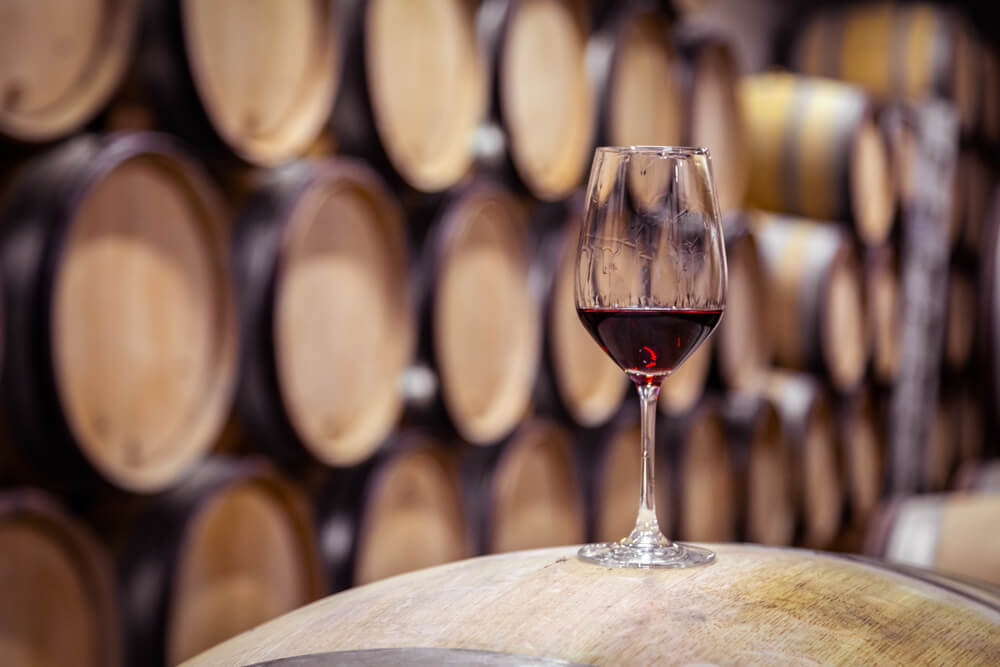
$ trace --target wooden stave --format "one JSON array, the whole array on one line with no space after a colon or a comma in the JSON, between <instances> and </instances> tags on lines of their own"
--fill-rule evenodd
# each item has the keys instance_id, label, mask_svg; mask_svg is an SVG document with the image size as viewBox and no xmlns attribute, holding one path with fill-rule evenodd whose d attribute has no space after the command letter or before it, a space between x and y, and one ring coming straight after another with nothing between
<instances>
[{"instance_id":1,"label":"wooden stave","mask_svg":"<svg viewBox=\"0 0 1000 667\"><path fill-rule=\"evenodd\" d=\"M545 188L536 182L538 177L524 172L518 165L511 139L511 120L507 118L503 102L502 75L503 56L513 15L526 4L525 0L486 0L479 5L476 19L478 40L486 58L489 101L486 117L477 130L475 144L475 165L477 174L487 174L542 201L557 202L571 196L580 185L590 161L591 151L595 143L595 114L588 108L589 126L585 133L584 149L576 169L577 182L556 188ZM590 25L582 4L577 0L558 0L575 12L585 44Z\"/></svg>"},{"instance_id":2,"label":"wooden stave","mask_svg":"<svg viewBox=\"0 0 1000 667\"><path fill-rule=\"evenodd\" d=\"M32 467L45 471L45 476L63 491L86 502L93 493L111 490L113 485L79 447L64 412L56 383L49 343L52 339L51 306L54 278L63 250L63 239L72 221L72 214L98 180L130 158L160 155L172 159L203 182L205 175L181 145L168 136L154 133L116 133L108 135L83 135L65 142L26 167L9 195L3 215L4 223L0 239L0 269L3 273L6 326L3 383L4 420ZM222 342L222 355L226 364L219 385L219 399L226 409L235 390L236 335L231 330ZM222 204L213 192L202 188L203 204L221 219ZM225 321L231 325L235 308L229 285L225 285ZM162 489L169 480L153 488L128 489L143 492ZM202 455L206 454L212 439L205 439ZM218 414L219 428L225 415L223 410ZM216 257L225 266L227 257Z\"/></svg>"},{"instance_id":3,"label":"wooden stave","mask_svg":"<svg viewBox=\"0 0 1000 667\"><path fill-rule=\"evenodd\" d=\"M775 373L770 376L764 392L774 403L782 422L782 431L788 439L790 450L794 452L794 466L796 478L796 496L800 507L801 535L796 541L813 548L822 548L831 544L840 527L844 501L842 487L839 454L832 422L830 422L828 459L833 461L832 479L827 480L827 490L833 490L837 496L829 510L830 516L811 516L806 499L810 483L806 478L807 463L804 454L805 438L812 420L823 419L816 414L826 415L828 420L832 420L832 409L823 388L811 377L799 374ZM829 520L833 525L822 525Z\"/></svg>"},{"instance_id":4,"label":"wooden stave","mask_svg":"<svg viewBox=\"0 0 1000 667\"><path fill-rule=\"evenodd\" d=\"M784 490L784 512L768 513L768 519L781 527L770 537L761 540L764 533L755 527L756 523L751 517L755 514L751 463L755 444L772 422L777 424L779 433L778 448L783 455L785 474L778 476L781 481L787 483L791 476L792 468L792 453L787 447L787 442L781 433L781 424L775 407L769 399L759 394L731 392L722 399L721 408L725 429L737 472L739 483L737 509L740 540L777 546L790 546L794 539L798 509L791 494L792 487L789 483Z\"/></svg>"},{"instance_id":5,"label":"wooden stave","mask_svg":"<svg viewBox=\"0 0 1000 667\"><path fill-rule=\"evenodd\" d=\"M983 493L928 494L896 497L881 506L870 527L864 548L866 554L917 567L933 568L946 574L961 577L995 586L1000 585L1000 577L995 558L991 563L990 554L995 555L995 544L982 538L989 534L990 518L995 519L1000 509L1000 497L988 491ZM954 532L959 526L964 527L966 544L949 544L945 537L957 537Z\"/></svg>"},{"instance_id":6,"label":"wooden stave","mask_svg":"<svg viewBox=\"0 0 1000 667\"><path fill-rule=\"evenodd\" d=\"M450 410L443 385L434 324L438 307L436 293L451 240L467 221L458 215L460 207L477 198L491 198L502 203L514 221L514 238L518 247L523 248L525 287L524 299L533 320L529 324L533 341L527 347L532 357L531 367L538 367L536 362L541 351L541 330L539 305L531 284L532 242L529 220L523 204L511 191L502 185L484 177L474 179L440 197L425 198L408 210L411 250L410 282L412 298L417 315L417 343L414 363L404 378L405 409L402 420L404 424L430 429L442 438L462 440L480 446L494 446L504 441L517 427L522 417L529 413L535 382L535 375L523 386L523 409L518 409L519 414L508 419L504 427L486 437L476 437Z\"/></svg>"},{"instance_id":7,"label":"wooden stave","mask_svg":"<svg viewBox=\"0 0 1000 667\"><path fill-rule=\"evenodd\" d=\"M257 629L197 657L184 666L233 665L319 651L406 645L484 648L599 664L617 664L626 653L633 662L725 663L736 653L750 660L836 662L864 660L908 663L929 660L991 664L1000 650L994 634L999 614L995 598L950 586L941 577L922 578L872 561L832 554L744 545L713 545L719 560L711 569L672 571L655 570L618 576L574 559L572 548L550 549L468 561L344 593ZM751 617L749 632L717 632L693 643L704 610L714 603L741 615L770 608L775 612ZM641 645L620 638L643 628L656 638ZM829 642L831 631L858 638L858 644ZM483 622L481 596L487 595L496 614ZM914 605L931 606L900 621L899 609L915 611ZM430 608L437 622L424 623L418 612ZM709 596L715 578L727 597ZM402 629L402 634L384 635L384 622ZM675 614L679 600L687 601L689 614ZM439 606L442 587L456 593ZM956 619L946 609L961 609ZM788 643L775 646L776 639L787 638Z\"/></svg>"},{"instance_id":8,"label":"wooden stave","mask_svg":"<svg viewBox=\"0 0 1000 667\"><path fill-rule=\"evenodd\" d=\"M326 589L311 514L306 503L297 490L268 464L256 459L227 459L220 457L208 460L179 485L154 498L139 511L118 557L117 583L126 653L126 665L166 665L170 611L175 602L172 591L189 524L194 522L203 505L242 483L257 482L265 484L282 500L300 534L302 552L309 560L303 566L311 597L318 598Z\"/></svg>"},{"instance_id":9,"label":"wooden stave","mask_svg":"<svg viewBox=\"0 0 1000 667\"><path fill-rule=\"evenodd\" d=\"M755 189L755 179L751 176L747 191L747 201L752 206L795 215L848 223L863 243L873 245L884 243L891 235L895 219L896 193L893 187L889 146L875 119L875 105L861 90L847 84L781 73L765 73L744 78L741 84L740 101L748 129L748 142L754 174L762 174L760 165L770 161L763 156L772 152L777 171L774 176L780 183L771 187L756 185L762 190L774 189L775 193L762 193ZM827 201L834 208L811 209L808 179L800 178L802 151L807 150L802 132L810 117L810 111L823 108L809 104L818 100L836 104L838 125L826 129L830 136L832 166L826 165ZM887 187L885 209L876 215L877 228L868 230L859 215L854 168L852 161L862 136L879 140L885 169L882 180ZM781 137L780 145L762 145L767 136L754 112L753 99L763 97L762 90L770 92L788 88L788 118L783 118L777 126ZM770 201L776 195L778 202Z\"/></svg>"},{"instance_id":10,"label":"wooden stave","mask_svg":"<svg viewBox=\"0 0 1000 667\"><path fill-rule=\"evenodd\" d=\"M954 75L959 69L958 42L963 38L970 40L966 65L977 66L970 26L958 11L925 3L915 3L909 6L881 3L866 7L857 5L816 12L802 24L802 29L790 34L804 36L816 30L821 42L820 63L808 63L809 58L802 52L812 47L803 36L790 46L786 59L792 68L813 75L843 79L844 22L849 18L858 19L858 14L872 22L872 15L881 10L889 10L887 29L891 32L884 61L878 61L886 70L887 80L869 81L866 86L872 93L880 97L912 97L914 102L932 96L942 96L957 105L963 132L971 132L977 120L980 92L975 85L975 76L966 82L974 85L966 90L959 90L960 84ZM900 88L906 88L909 63L898 60L900 44L894 41L913 36L908 30L916 23L914 14L921 11L930 11L937 49L925 48L922 52L933 52L932 72L921 72L927 78L922 89L911 94Z\"/></svg>"},{"instance_id":11,"label":"wooden stave","mask_svg":"<svg viewBox=\"0 0 1000 667\"><path fill-rule=\"evenodd\" d=\"M141 4L143 0L117 0L111 4L119 17L113 29L119 33L115 36L124 42L122 48L109 51L112 55L117 51L119 63L113 62L106 77L84 111L55 130L38 132L28 135L18 134L16 128L6 129L0 117L0 157L8 157L8 152L19 156L32 147L42 144L50 144L64 137L68 137L85 126L99 114L121 85L126 76L129 60L141 35Z\"/></svg>"},{"instance_id":12,"label":"wooden stave","mask_svg":"<svg viewBox=\"0 0 1000 667\"><path fill-rule=\"evenodd\" d=\"M886 462L887 456L884 426L884 419L881 420L871 392L865 387L853 394L840 399L836 408L838 420L838 439L844 471L844 480L847 491L845 495L849 524L858 527L864 527L869 521L884 493L887 468ZM866 437L862 436L859 441L855 428L865 429L876 438L876 448L874 452L857 449L865 444ZM877 460L875 466L871 465L871 455ZM874 486L874 494L869 493Z\"/></svg>"},{"instance_id":13,"label":"wooden stave","mask_svg":"<svg viewBox=\"0 0 1000 667\"><path fill-rule=\"evenodd\" d=\"M774 334L775 362L798 371L808 370L824 375L838 392L849 393L862 385L869 355L869 343L863 294L858 294L860 327L859 338L864 348L861 354L861 362L844 372L842 378L834 375L826 354L829 348L825 333L830 331L826 307L831 286L830 273L840 262L856 268L857 277L860 287L861 276L855 249L844 232L826 223L818 223L776 214L764 214L755 220L752 228L765 272L770 293L774 294L775 272L781 265L781 257L785 255L788 238L797 232L802 235L801 241L813 257L805 256L799 269L804 275L794 295L799 340L800 354L794 354L782 348L782 341ZM784 229L767 229L776 223L784 225Z\"/></svg>"},{"instance_id":14,"label":"wooden stave","mask_svg":"<svg viewBox=\"0 0 1000 667\"><path fill-rule=\"evenodd\" d=\"M537 299L541 306L543 326L541 346L541 362L533 392L532 405L537 413L551 416L557 420L570 422L584 428L595 428L613 419L628 393L628 384L624 375L619 373L621 389L618 400L593 414L587 415L581 406L574 405L559 371L555 349L557 344L553 323L555 315L557 282L564 262L573 261L577 242L571 233L578 221L582 221L584 210L582 192L562 203L538 205L530 225L535 231L536 243L532 274ZM614 364L609 360L609 367Z\"/></svg>"},{"instance_id":15,"label":"wooden stave","mask_svg":"<svg viewBox=\"0 0 1000 667\"><path fill-rule=\"evenodd\" d=\"M338 9L341 29L339 35L343 51L343 63L353 63L357 66L345 66L328 124L341 152L364 159L377 168L396 190L419 193L419 195L436 195L456 187L461 187L473 165L475 136L470 132L469 142L468 169L445 184L428 185L414 182L394 160L381 140L368 79L367 37L365 27L370 0L339 0ZM480 108L478 115L482 116L486 108L486 85L482 85Z\"/></svg>"},{"instance_id":16,"label":"wooden stave","mask_svg":"<svg viewBox=\"0 0 1000 667\"><path fill-rule=\"evenodd\" d=\"M726 146L725 155L736 154L736 159L722 159L722 163L716 163L716 173L726 169L726 177L716 180L717 190L722 190L717 186L723 182L736 182L731 192L722 191L718 194L720 213L733 213L741 207L745 199L749 183L750 161L746 138L747 130L738 98L739 66L732 48L722 35L707 34L694 36L686 34L682 31L676 31L678 47L681 58L680 71L684 96L688 101L684 123L683 144L693 146L705 145L712 153L712 147L696 140L696 131L698 112L694 105L695 94L706 58L721 58L731 74L730 107L724 111L714 110L710 113L728 113L735 131L735 148L731 154L730 147ZM715 150L714 156L719 160L719 151Z\"/></svg>"},{"instance_id":17,"label":"wooden stave","mask_svg":"<svg viewBox=\"0 0 1000 667\"><path fill-rule=\"evenodd\" d=\"M0 492L0 522L23 517L47 522L61 532L60 538L89 571L86 583L94 599L90 610L104 634L97 640L98 656L92 664L111 665L123 665L123 643L118 621L119 612L113 577L113 564L109 555L86 526L67 514L55 499L45 492L32 488L9 487Z\"/></svg>"},{"instance_id":18,"label":"wooden stave","mask_svg":"<svg viewBox=\"0 0 1000 667\"><path fill-rule=\"evenodd\" d=\"M138 75L160 122L192 144L201 147L206 153L225 156L234 155L244 163L266 167L274 166L287 161L304 152L323 131L326 119L331 113L342 69L346 72L352 68L342 66L346 61L334 47L332 56L331 77L332 87L322 122L317 123L313 137L306 141L296 141L300 146L268 156L246 146L236 146L218 129L201 101L186 47L181 1L141 0L142 6L141 28L143 43L137 58ZM329 11L340 8L340 3L326 3Z\"/></svg>"},{"instance_id":19,"label":"wooden stave","mask_svg":"<svg viewBox=\"0 0 1000 667\"><path fill-rule=\"evenodd\" d=\"M352 159L338 158L318 162L302 161L291 163L270 172L246 200L235 222L232 243L241 333L241 379L236 394L236 407L241 421L251 428L255 443L275 459L292 467L306 465L318 459L327 465L352 466L362 462L354 458L319 456L296 431L286 409L279 380L275 352L274 312L278 281L284 267L284 248L291 217L299 201L311 188L342 181L355 183L369 191L382 207L382 214L389 224L402 228L402 212L394 197L380 178L362 162ZM406 357L412 357L415 333L403 330L404 344L410 351ZM388 432L372 441L369 455L375 451ZM402 415L403 405L395 411ZM406 311L412 313L412 305Z\"/></svg>"},{"instance_id":20,"label":"wooden stave","mask_svg":"<svg viewBox=\"0 0 1000 667\"><path fill-rule=\"evenodd\" d=\"M889 244L875 248L866 248L864 255L864 276L865 288L868 298L866 302L868 321L871 332L871 374L876 383L886 386L892 385L899 371L900 361L901 319L901 277L895 248ZM895 316L886 321L880 306L895 304Z\"/></svg>"},{"instance_id":21,"label":"wooden stave","mask_svg":"<svg viewBox=\"0 0 1000 667\"><path fill-rule=\"evenodd\" d=\"M316 521L324 568L331 592L337 592L363 583L358 578L358 550L369 522L368 509L374 496L385 479L388 467L400 458L415 452L431 451L445 455L457 455L456 448L437 440L430 434L416 430L398 431L389 437L374 457L352 468L332 471L316 502ZM460 496L458 472L456 465L455 474L456 496ZM471 538L466 534L466 556L470 555ZM469 525L465 522L462 527L467 533Z\"/></svg>"}]
</instances>

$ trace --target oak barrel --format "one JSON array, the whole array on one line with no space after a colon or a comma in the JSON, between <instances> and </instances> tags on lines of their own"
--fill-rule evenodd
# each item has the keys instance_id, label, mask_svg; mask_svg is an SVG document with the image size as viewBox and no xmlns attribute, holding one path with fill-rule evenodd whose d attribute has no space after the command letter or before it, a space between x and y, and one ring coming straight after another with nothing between
<instances>
[{"instance_id":1,"label":"oak barrel","mask_svg":"<svg viewBox=\"0 0 1000 667\"><path fill-rule=\"evenodd\" d=\"M725 313L711 344L713 355L713 375L724 388L751 391L759 382L762 375L770 365L773 354L771 333L769 323L767 277L757 244L742 215L735 214L724 217L724 228L727 260L728 282Z\"/></svg>"},{"instance_id":2,"label":"oak barrel","mask_svg":"<svg viewBox=\"0 0 1000 667\"><path fill-rule=\"evenodd\" d=\"M557 422L542 418L526 420L501 446L488 449L470 448L463 464L463 490L474 543L479 553L494 553L580 542L585 539L585 516L582 488L574 459L572 433Z\"/></svg>"},{"instance_id":3,"label":"oak barrel","mask_svg":"<svg viewBox=\"0 0 1000 667\"><path fill-rule=\"evenodd\" d=\"M511 433L528 410L538 369L541 335L540 311L531 284L531 253L528 219L523 205L506 189L482 179L454 191L429 215L433 220L423 239L420 262L414 280L420 314L419 367L432 372L427 392L408 394L408 416L418 423L445 422L465 441L478 445L494 445ZM417 215L410 218L411 228L416 226Z\"/></svg>"},{"instance_id":4,"label":"oak barrel","mask_svg":"<svg viewBox=\"0 0 1000 667\"><path fill-rule=\"evenodd\" d=\"M810 218L852 223L857 236L866 244L880 244L888 238L894 221L895 197L888 146L875 121L870 100L861 90L842 83L781 73L766 73L743 78L740 88L740 99L747 126L752 166L747 199L751 206Z\"/></svg>"},{"instance_id":5,"label":"oak barrel","mask_svg":"<svg viewBox=\"0 0 1000 667\"><path fill-rule=\"evenodd\" d=\"M833 408L821 385L807 375L775 372L769 376L765 386L765 394L775 404L782 423L782 431L793 454L795 492L802 522L801 540L804 546L820 548L829 546L840 527L844 499L840 453L838 448Z\"/></svg>"},{"instance_id":6,"label":"oak barrel","mask_svg":"<svg viewBox=\"0 0 1000 667\"><path fill-rule=\"evenodd\" d=\"M933 97L944 97L955 105L963 128L971 131L978 117L982 84L978 76L980 61L971 27L955 10L927 3L873 2L818 12L795 31L797 36L790 51L790 62L794 69L809 74L845 80L861 86L879 98L904 98L918 103Z\"/></svg>"},{"instance_id":7,"label":"oak barrel","mask_svg":"<svg viewBox=\"0 0 1000 667\"><path fill-rule=\"evenodd\" d=\"M679 145L683 143L684 129L684 98L677 71L678 55L671 38L667 19L653 3L619 3L591 37L587 49L587 66L597 94L597 145Z\"/></svg>"},{"instance_id":8,"label":"oak barrel","mask_svg":"<svg viewBox=\"0 0 1000 667\"><path fill-rule=\"evenodd\" d=\"M563 199L579 186L591 157L594 126L593 93L586 71L585 54L589 28L584 0L488 0L480 5L477 14L478 36L490 64L491 94L490 121L477 131L477 161L512 174L536 197L549 201Z\"/></svg>"},{"instance_id":9,"label":"oak barrel","mask_svg":"<svg viewBox=\"0 0 1000 667\"><path fill-rule=\"evenodd\" d=\"M887 454L886 449L885 422L869 390L863 388L851 396L843 397L838 408L838 437L843 465L846 496L852 524L859 527L865 526L882 497Z\"/></svg>"},{"instance_id":10,"label":"oak barrel","mask_svg":"<svg viewBox=\"0 0 1000 667\"><path fill-rule=\"evenodd\" d=\"M262 461L214 458L204 461L192 475L165 493L153 498L135 519L119 557L118 580L129 666L176 664L233 635L318 598L325 590L310 508L301 493Z\"/></svg>"},{"instance_id":11,"label":"oak barrel","mask_svg":"<svg viewBox=\"0 0 1000 667\"><path fill-rule=\"evenodd\" d=\"M712 157L712 169L720 211L724 214L738 209L743 206L750 175L750 152L747 130L738 96L739 67L731 46L720 36L703 35L681 41L679 48L684 65L683 94L688 103L683 144L690 146L708 147Z\"/></svg>"},{"instance_id":12,"label":"oak barrel","mask_svg":"<svg viewBox=\"0 0 1000 667\"><path fill-rule=\"evenodd\" d=\"M72 133L90 120L109 99L125 74L138 26L140 0L61 0L45 2L34 0L11 0L0 6L0 139L21 143L47 142Z\"/></svg>"},{"instance_id":13,"label":"oak barrel","mask_svg":"<svg viewBox=\"0 0 1000 667\"><path fill-rule=\"evenodd\" d=\"M573 197L566 206L549 206L534 216L533 225L546 224L551 228L542 234L535 260L535 271L541 291L544 323L542 362L533 401L536 409L569 419L580 426L597 427L614 416L630 388L625 375L600 347L583 326L577 314L574 292L575 288L577 246L583 215L582 197Z\"/></svg>"},{"instance_id":14,"label":"oak barrel","mask_svg":"<svg viewBox=\"0 0 1000 667\"><path fill-rule=\"evenodd\" d=\"M704 393L709 377L716 340L714 335L702 343L685 361L666 378L662 384L658 406L661 413L668 416L684 415L694 408Z\"/></svg>"},{"instance_id":15,"label":"oak barrel","mask_svg":"<svg viewBox=\"0 0 1000 667\"><path fill-rule=\"evenodd\" d=\"M149 133L80 136L41 157L22 173L1 215L0 258L7 324L3 376L5 414L16 438L42 471L75 488L99 479L132 492L154 492L173 484L210 448L228 413L236 372L236 331L227 246L228 224L218 195L205 173L168 137Z\"/></svg>"},{"instance_id":16,"label":"oak barrel","mask_svg":"<svg viewBox=\"0 0 1000 667\"><path fill-rule=\"evenodd\" d=\"M821 372L827 376L836 390L846 392L857 388L863 379L869 355L870 340L867 326L861 267L848 235L834 225L788 217L760 213L752 215L751 224L768 280L770 333L774 346L777 363L788 368Z\"/></svg>"},{"instance_id":17,"label":"oak barrel","mask_svg":"<svg viewBox=\"0 0 1000 667\"><path fill-rule=\"evenodd\" d=\"M777 546L790 545L794 540L798 507L795 491L794 477L796 473L794 453L783 433L781 420L772 402L761 394L730 392L720 404L727 436L737 473L736 504L741 528L740 537L746 541Z\"/></svg>"},{"instance_id":18,"label":"oak barrel","mask_svg":"<svg viewBox=\"0 0 1000 667\"><path fill-rule=\"evenodd\" d=\"M39 491L23 488L0 491L0 579L4 593L0 601L0 663L7 665L29 665L43 667L71 664L92 667L121 665L122 652L111 560L89 531L63 511L53 499Z\"/></svg>"},{"instance_id":19,"label":"oak barrel","mask_svg":"<svg viewBox=\"0 0 1000 667\"><path fill-rule=\"evenodd\" d=\"M867 320L870 328L872 376L879 383L890 387L899 372L901 356L902 326L902 304L901 277L896 250L889 244L875 248L867 248L864 257L864 289L866 297Z\"/></svg>"},{"instance_id":20,"label":"oak barrel","mask_svg":"<svg viewBox=\"0 0 1000 667\"><path fill-rule=\"evenodd\" d=\"M415 430L403 430L393 435L370 464L334 472L321 495L317 508L318 537L331 590L339 590L418 569L465 558L471 551L460 494L458 458L455 449L425 433Z\"/></svg>"},{"instance_id":21,"label":"oak barrel","mask_svg":"<svg viewBox=\"0 0 1000 667\"><path fill-rule=\"evenodd\" d=\"M397 2L393 0L346 0L338 4L345 63L341 85L331 120L340 150L361 156L398 175L404 183L422 192L440 192L454 185L469 171L474 159L475 132L486 108L486 76L477 44L474 3L464 0L420 0L416 2Z\"/></svg>"},{"instance_id":22,"label":"oak barrel","mask_svg":"<svg viewBox=\"0 0 1000 667\"><path fill-rule=\"evenodd\" d=\"M579 561L572 546L468 560L347 591L276 620L202 654L184 667L226 667L324 651L410 646L485 649L600 665L624 664L852 663L995 665L1000 659L1000 609L995 597L949 586L943 580L895 570L877 561L797 550L744 545L715 545L718 560L712 567L677 570L610 570Z\"/></svg>"},{"instance_id":23,"label":"oak barrel","mask_svg":"<svg viewBox=\"0 0 1000 667\"><path fill-rule=\"evenodd\" d=\"M925 447L921 471L922 489L926 491L942 491L948 488L958 461L958 438L955 403L946 393L941 392L930 420L930 427Z\"/></svg>"},{"instance_id":24,"label":"oak barrel","mask_svg":"<svg viewBox=\"0 0 1000 667\"><path fill-rule=\"evenodd\" d=\"M944 360L948 368L958 371L966 366L972 356L977 323L977 302L975 278L970 271L959 265L953 264L948 278Z\"/></svg>"},{"instance_id":25,"label":"oak barrel","mask_svg":"<svg viewBox=\"0 0 1000 667\"><path fill-rule=\"evenodd\" d=\"M866 552L894 562L932 568L950 574L977 579L1000 587L1000 539L995 531L1000 519L1000 494L993 492L976 493L934 494L894 499L882 507L872 523L865 548Z\"/></svg>"},{"instance_id":26,"label":"oak barrel","mask_svg":"<svg viewBox=\"0 0 1000 667\"><path fill-rule=\"evenodd\" d=\"M139 57L144 81L162 123L203 148L214 145L232 152L247 162L270 167L300 155L324 129L336 95L341 57L336 28L335 3L318 0L268 0L249 3L238 0L223 0L206 3L193 0L145 3L145 35Z\"/></svg>"},{"instance_id":27,"label":"oak barrel","mask_svg":"<svg viewBox=\"0 0 1000 667\"><path fill-rule=\"evenodd\" d=\"M395 425L404 405L397 385L412 356L416 334L408 286L406 234L401 207L379 177L361 162L344 158L293 163L271 172L246 201L236 223L233 245L242 330L242 380L237 394L240 416L252 438L271 453L289 462L312 458L329 465L349 466L368 458Z\"/></svg>"}]
</instances>

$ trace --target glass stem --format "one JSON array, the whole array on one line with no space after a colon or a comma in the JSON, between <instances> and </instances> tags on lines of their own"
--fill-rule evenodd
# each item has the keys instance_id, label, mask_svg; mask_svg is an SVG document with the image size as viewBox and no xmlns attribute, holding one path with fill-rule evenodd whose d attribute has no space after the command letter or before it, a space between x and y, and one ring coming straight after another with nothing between
<instances>
[{"instance_id":1,"label":"glass stem","mask_svg":"<svg viewBox=\"0 0 1000 667\"><path fill-rule=\"evenodd\" d=\"M641 402L641 478L639 507L635 527L632 532L623 542L638 546L667 546L670 542L663 536L658 525L655 502L655 428L657 404L660 388L659 384L644 384L636 383Z\"/></svg>"}]
</instances>

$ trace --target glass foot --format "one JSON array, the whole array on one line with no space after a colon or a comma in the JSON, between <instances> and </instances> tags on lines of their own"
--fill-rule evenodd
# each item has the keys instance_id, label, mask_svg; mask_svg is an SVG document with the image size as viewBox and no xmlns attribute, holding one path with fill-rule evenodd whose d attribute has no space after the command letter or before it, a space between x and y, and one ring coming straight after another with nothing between
<instances>
[{"instance_id":1,"label":"glass foot","mask_svg":"<svg viewBox=\"0 0 1000 667\"><path fill-rule=\"evenodd\" d=\"M715 553L705 548L675 542L671 543L651 545L631 545L618 542L587 544L578 551L578 557L587 562L608 567L631 568L687 568L710 564L715 561Z\"/></svg>"}]
</instances>

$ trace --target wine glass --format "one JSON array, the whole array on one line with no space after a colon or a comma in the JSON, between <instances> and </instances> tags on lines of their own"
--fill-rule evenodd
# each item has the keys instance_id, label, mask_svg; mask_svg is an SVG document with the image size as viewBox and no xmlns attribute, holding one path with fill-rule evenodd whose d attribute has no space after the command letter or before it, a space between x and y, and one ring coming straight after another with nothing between
<instances>
[{"instance_id":1,"label":"wine glass","mask_svg":"<svg viewBox=\"0 0 1000 667\"><path fill-rule=\"evenodd\" d=\"M641 401L641 483L638 516L632 533L618 542L585 545L578 553L583 560L607 566L638 568L682 568L714 562L714 553L704 548L669 541L660 531L655 510L654 477L654 432L657 400L662 382L710 335L721 319L726 299L727 273L723 234L708 153L706 148L647 146L626 147L601 147L596 150L587 190L586 212L578 247L575 280L575 296L578 315L590 334L636 385Z\"/></svg>"}]
</instances>

